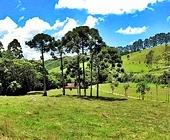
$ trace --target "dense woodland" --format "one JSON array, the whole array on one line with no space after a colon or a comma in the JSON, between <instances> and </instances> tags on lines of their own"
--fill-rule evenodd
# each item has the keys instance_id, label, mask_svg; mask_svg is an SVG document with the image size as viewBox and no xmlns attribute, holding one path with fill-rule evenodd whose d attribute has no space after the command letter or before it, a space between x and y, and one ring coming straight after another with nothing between
<instances>
[{"instance_id":1,"label":"dense woodland","mask_svg":"<svg viewBox=\"0 0 170 140\"><path fill-rule=\"evenodd\" d=\"M124 87L125 91L129 88L127 82L135 82L139 83L137 92L145 93L145 88L147 89L146 82L168 85L168 80L170 77L170 73L165 71L165 72L158 76L152 75L143 75L141 78L137 77L132 73L128 73L123 69L122 64L121 55L136 51L139 51L143 49L153 47L159 44L165 44L165 46L170 42L170 33L165 34L165 33L156 34L155 36L144 40L146 41L139 40L135 42L131 45L123 48L121 47L116 48L107 46L107 44L105 43L97 30L93 28L89 28L88 26L80 26L65 34L65 36L57 40L49 35L45 34L37 34L31 40L24 43L30 47L30 48L38 50L41 54L40 61L30 60L25 59L22 52L22 48L20 44L17 39L14 39L8 46L6 50L4 50L3 43L4 42L0 43L0 95L21 95L25 94L30 91L37 90L43 90L44 92L43 96L47 96L47 90L54 88L63 88L63 95L65 95L65 86L69 83L74 83L77 87L77 94L82 96L82 90L84 91L83 93L86 97L86 90L88 86L90 89L90 96L92 96L92 86L95 85L97 89L95 94L98 98L99 94L99 83L111 83L111 87L113 90L117 86L119 82L126 83ZM45 66L44 53L50 53L53 60L56 61L57 65L60 66L60 73L49 73ZM146 56L146 65L152 65L152 52L148 52L151 53ZM170 56L167 49L168 47L165 47L165 54L166 58L167 65L169 64Z\"/></svg>"}]
</instances>

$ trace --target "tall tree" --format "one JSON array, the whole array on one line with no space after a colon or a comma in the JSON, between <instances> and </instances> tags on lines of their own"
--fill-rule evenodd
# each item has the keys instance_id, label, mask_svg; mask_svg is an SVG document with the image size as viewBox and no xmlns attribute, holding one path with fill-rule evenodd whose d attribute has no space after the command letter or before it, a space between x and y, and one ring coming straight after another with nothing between
<instances>
[{"instance_id":1,"label":"tall tree","mask_svg":"<svg viewBox=\"0 0 170 140\"><path fill-rule=\"evenodd\" d=\"M15 39L11 42L10 42L7 48L9 52L14 56L12 57L19 59L23 58L23 54L21 45L20 44L17 39Z\"/></svg>"},{"instance_id":2,"label":"tall tree","mask_svg":"<svg viewBox=\"0 0 170 140\"><path fill-rule=\"evenodd\" d=\"M44 92L43 96L47 96L46 83L46 73L47 73L45 68L44 59L44 53L50 51L51 48L49 47L51 47L54 40L55 39L50 36L46 34L40 33L42 34L38 34L33 37L33 39L27 42L26 41L26 46L27 44L30 48L34 48L41 52L42 67L43 69L43 80L44 88Z\"/></svg>"},{"instance_id":3,"label":"tall tree","mask_svg":"<svg viewBox=\"0 0 170 140\"><path fill-rule=\"evenodd\" d=\"M57 58L55 54L58 54L59 55L60 63L61 77L62 81L63 95L65 95L65 85L64 70L64 57L63 56L64 52L65 38L63 37L60 41L59 38L56 42L55 40L52 48L53 53L52 51L51 54L54 59L58 59Z\"/></svg>"},{"instance_id":4,"label":"tall tree","mask_svg":"<svg viewBox=\"0 0 170 140\"><path fill-rule=\"evenodd\" d=\"M108 63L103 61L107 53L107 51L106 46L105 46L102 44L101 43L99 47L101 47L101 51L99 53L95 54L94 59L94 65L96 69L96 84L97 86L96 89L97 87L96 94L97 99L99 96L99 88L100 78L100 74L101 70L103 70L108 67Z\"/></svg>"},{"instance_id":5,"label":"tall tree","mask_svg":"<svg viewBox=\"0 0 170 140\"><path fill-rule=\"evenodd\" d=\"M81 81L80 66L80 52L81 46L80 41L81 43L81 38L80 38L78 33L77 33L75 29L72 30L74 31L69 31L69 32L65 34L66 46L66 52L76 53L77 55L77 67L78 71L76 77L78 85L77 88L78 86L78 94L81 95Z\"/></svg>"},{"instance_id":6,"label":"tall tree","mask_svg":"<svg viewBox=\"0 0 170 140\"><path fill-rule=\"evenodd\" d=\"M94 56L98 54L101 50L102 46L105 44L102 39L100 35L99 34L98 30L93 28L90 30L90 39L89 48L88 48L90 52L90 95L92 98L92 93L93 89L92 91L93 77L93 70Z\"/></svg>"},{"instance_id":7,"label":"tall tree","mask_svg":"<svg viewBox=\"0 0 170 140\"><path fill-rule=\"evenodd\" d=\"M85 66L85 52L87 51L89 44L90 28L87 26L81 26L76 28L74 29L76 30L72 30L77 32L80 39L79 42L80 40L79 45L81 47L79 47L81 50L82 57L83 71L83 79L82 83L83 81L84 94L86 97L86 81Z\"/></svg>"}]
</instances>

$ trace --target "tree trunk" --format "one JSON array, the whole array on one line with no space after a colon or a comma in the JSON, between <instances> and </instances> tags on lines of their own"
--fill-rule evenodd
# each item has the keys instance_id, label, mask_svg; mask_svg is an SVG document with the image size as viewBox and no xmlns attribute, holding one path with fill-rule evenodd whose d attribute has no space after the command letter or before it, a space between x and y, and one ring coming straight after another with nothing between
<instances>
[{"instance_id":1,"label":"tree trunk","mask_svg":"<svg viewBox=\"0 0 170 140\"><path fill-rule=\"evenodd\" d=\"M90 75L91 79L90 84L90 97L92 97L92 87L93 75L93 64L92 60L93 56L91 56L91 60L90 64L91 68L90 69Z\"/></svg>"},{"instance_id":2,"label":"tree trunk","mask_svg":"<svg viewBox=\"0 0 170 140\"><path fill-rule=\"evenodd\" d=\"M126 89L125 92L125 97L128 98L127 91Z\"/></svg>"},{"instance_id":3,"label":"tree trunk","mask_svg":"<svg viewBox=\"0 0 170 140\"><path fill-rule=\"evenodd\" d=\"M96 94L98 99L99 95L99 66L97 66L97 93Z\"/></svg>"},{"instance_id":4,"label":"tree trunk","mask_svg":"<svg viewBox=\"0 0 170 140\"><path fill-rule=\"evenodd\" d=\"M144 94L141 94L142 100L144 100Z\"/></svg>"},{"instance_id":5,"label":"tree trunk","mask_svg":"<svg viewBox=\"0 0 170 140\"><path fill-rule=\"evenodd\" d=\"M158 102L158 84L156 84L156 99Z\"/></svg>"},{"instance_id":6,"label":"tree trunk","mask_svg":"<svg viewBox=\"0 0 170 140\"><path fill-rule=\"evenodd\" d=\"M42 61L43 73L43 83L44 84L43 87L44 85L43 90L44 91L43 96L47 96L46 83L46 73L45 68L44 57L44 53L42 48L41 52L42 58L41 57Z\"/></svg>"},{"instance_id":7,"label":"tree trunk","mask_svg":"<svg viewBox=\"0 0 170 140\"><path fill-rule=\"evenodd\" d=\"M65 84L64 75L63 64L63 60L62 51L60 54L61 68L60 68L62 75L62 85L63 91L63 95L65 95Z\"/></svg>"},{"instance_id":8,"label":"tree trunk","mask_svg":"<svg viewBox=\"0 0 170 140\"><path fill-rule=\"evenodd\" d=\"M85 69L84 56L84 47L82 47L83 61L83 84L84 92L84 96L86 96L86 84L85 86L86 82L85 84L86 79L85 74Z\"/></svg>"},{"instance_id":9,"label":"tree trunk","mask_svg":"<svg viewBox=\"0 0 170 140\"><path fill-rule=\"evenodd\" d=\"M80 74L80 54L78 53L77 61L78 67L78 92L81 97L81 84L80 77L81 79Z\"/></svg>"}]
</instances>

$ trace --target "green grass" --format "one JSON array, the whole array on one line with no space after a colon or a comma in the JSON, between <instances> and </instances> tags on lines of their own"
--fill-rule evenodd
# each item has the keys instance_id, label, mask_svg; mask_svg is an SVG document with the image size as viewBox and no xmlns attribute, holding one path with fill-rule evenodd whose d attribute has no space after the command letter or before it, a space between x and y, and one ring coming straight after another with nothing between
<instances>
[{"instance_id":1,"label":"green grass","mask_svg":"<svg viewBox=\"0 0 170 140\"><path fill-rule=\"evenodd\" d=\"M123 64L123 66L126 72L143 73L141 74L145 73L160 74L169 67L165 66L165 64L164 60L163 55L165 49L165 45L161 45L163 46L158 46L150 49L146 49L142 51L138 52L136 52L129 54L130 58L128 59L127 60L127 55L122 56ZM154 52L153 63L152 67L147 67L145 63L145 59L147 54L148 54L150 50L153 50Z\"/></svg>"},{"instance_id":2,"label":"green grass","mask_svg":"<svg viewBox=\"0 0 170 140\"><path fill-rule=\"evenodd\" d=\"M58 60L47 60L46 62L45 60L45 65L48 71L49 69L49 71L57 67L58 69L60 66L60 61Z\"/></svg>"},{"instance_id":3,"label":"green grass","mask_svg":"<svg viewBox=\"0 0 170 140\"><path fill-rule=\"evenodd\" d=\"M40 95L31 95L16 97L0 97L0 139L37 139L41 139L43 140L48 139L52 140L59 139L102 139L116 139L120 140L135 139L139 140L148 139L165 139L170 140L170 104L151 101L143 101L134 99L124 100L123 97L111 95L109 85L107 84L99 86L101 90L100 94L103 98L98 99L92 98L80 98L73 96L61 96L61 90L50 90L48 93L48 97L43 97ZM76 90L66 90L67 95L76 95ZM115 90L121 92L121 84L119 89ZM132 83L132 87L134 86Z\"/></svg>"},{"instance_id":4,"label":"green grass","mask_svg":"<svg viewBox=\"0 0 170 140\"><path fill-rule=\"evenodd\" d=\"M145 94L145 100L152 101L167 102L168 97L168 93L170 97L170 89L166 87L163 85L158 86L158 96L156 93L156 86L153 84L148 84L149 88L150 86L150 91ZM130 83L130 86L127 92L129 97L139 98L139 94L137 93L136 92L136 83ZM115 88L115 89L114 93L120 95L120 96L124 96L124 84L119 84L119 86ZM110 84L102 84L101 86L101 90L106 93L111 93L111 91Z\"/></svg>"}]
</instances>

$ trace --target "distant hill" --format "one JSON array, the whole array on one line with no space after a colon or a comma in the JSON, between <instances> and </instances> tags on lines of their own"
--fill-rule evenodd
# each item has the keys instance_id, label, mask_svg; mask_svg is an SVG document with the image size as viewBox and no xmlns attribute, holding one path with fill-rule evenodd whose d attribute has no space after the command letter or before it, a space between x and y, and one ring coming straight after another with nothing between
<instances>
[{"instance_id":1,"label":"distant hill","mask_svg":"<svg viewBox=\"0 0 170 140\"><path fill-rule=\"evenodd\" d=\"M51 73L52 72L59 72L60 70L60 60L50 60L52 59L45 61L45 63L46 69L49 70L47 71Z\"/></svg>"},{"instance_id":2,"label":"distant hill","mask_svg":"<svg viewBox=\"0 0 170 140\"><path fill-rule=\"evenodd\" d=\"M129 54L127 55L122 56L123 64L123 66L126 72L141 73L149 73L158 75L162 73L163 71L167 70L170 66L165 66L164 56L165 46L166 45L159 45L161 46L152 47L154 48L147 49L140 51L132 53ZM152 50L154 52L153 55L153 64L152 66L148 66L145 62L146 58L146 55ZM129 59L128 56L128 55L129 55ZM169 45L168 47L170 47Z\"/></svg>"},{"instance_id":3,"label":"distant hill","mask_svg":"<svg viewBox=\"0 0 170 140\"><path fill-rule=\"evenodd\" d=\"M163 73L163 71L167 70L170 66L165 66L165 62L163 56L164 58L165 45L161 45L149 49L145 49L141 51L135 52L128 54L128 55L124 55L122 57L123 63L123 67L127 73L134 72L132 73L144 74L148 73L156 75L159 75ZM50 73L52 72L56 73L60 72L60 60L47 60L45 63L46 67ZM148 66L145 62L146 58L146 56L152 49L154 53L153 56L153 63L152 67ZM68 60L75 58L70 56L65 58L67 59L66 60L70 59ZM129 55L129 59L128 56Z\"/></svg>"}]
</instances>

